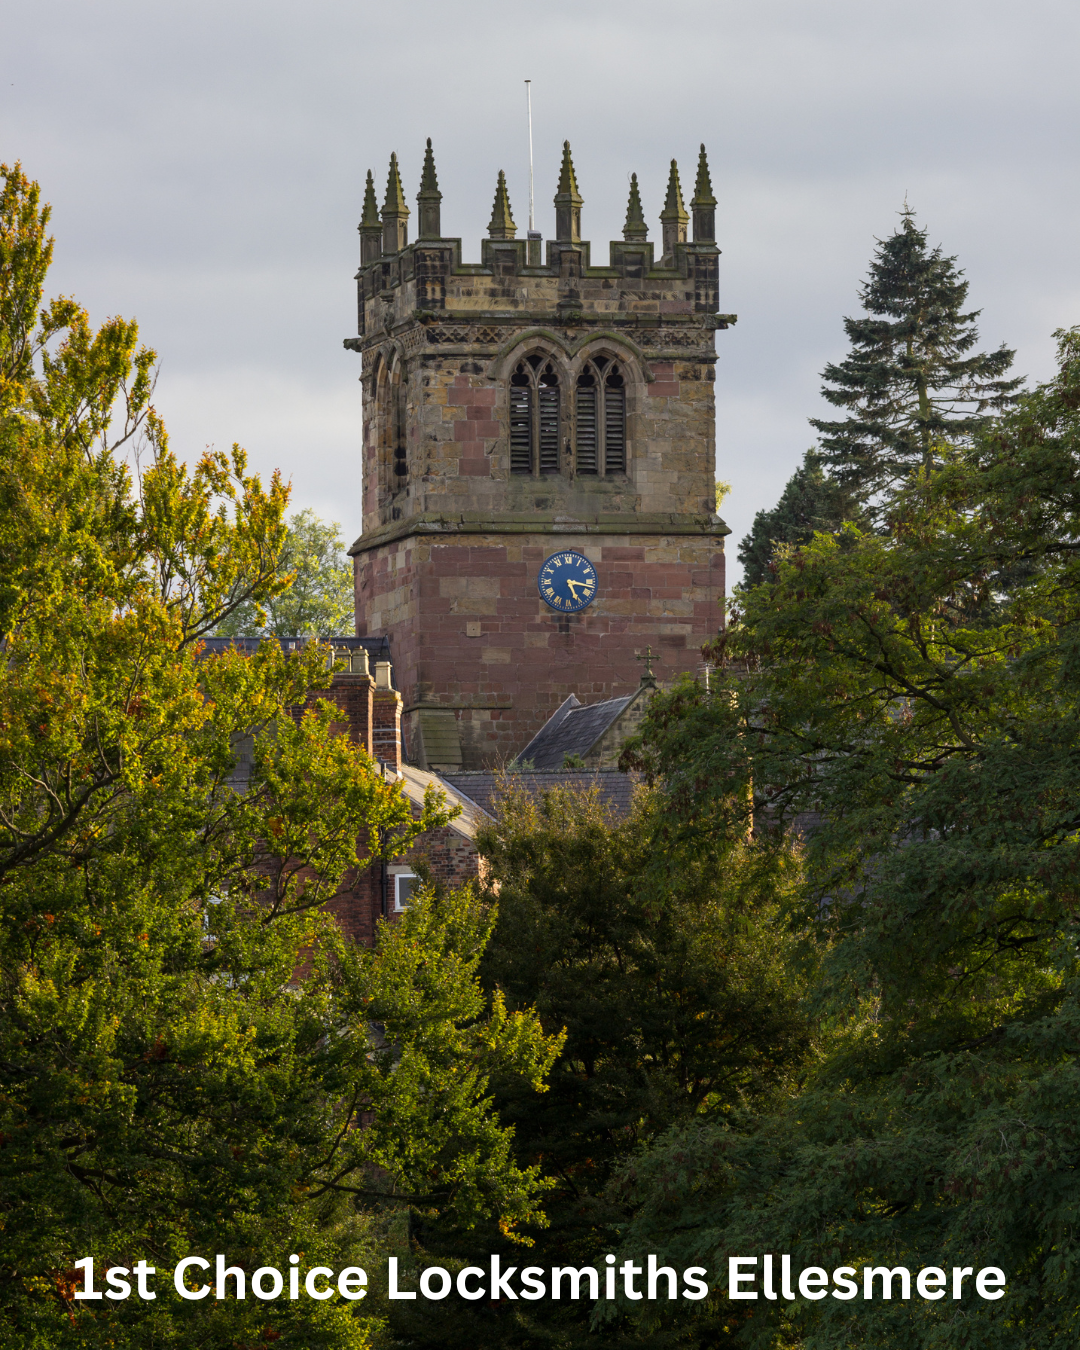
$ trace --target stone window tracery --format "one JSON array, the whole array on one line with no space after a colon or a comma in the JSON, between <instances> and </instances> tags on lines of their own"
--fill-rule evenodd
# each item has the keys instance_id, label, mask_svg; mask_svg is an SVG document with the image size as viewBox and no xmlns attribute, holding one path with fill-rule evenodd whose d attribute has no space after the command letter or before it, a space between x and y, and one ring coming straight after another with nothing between
<instances>
[{"instance_id":1,"label":"stone window tracery","mask_svg":"<svg viewBox=\"0 0 1080 1350\"><path fill-rule=\"evenodd\" d=\"M559 376L552 361L535 352L519 362L511 375L509 390L510 420L510 472L515 475L554 474L559 472L561 395Z\"/></svg>"},{"instance_id":2,"label":"stone window tracery","mask_svg":"<svg viewBox=\"0 0 1080 1350\"><path fill-rule=\"evenodd\" d=\"M402 485L401 481L408 475L407 452L407 388L400 361L395 360L392 366L380 357L374 373L374 434L381 487L395 493Z\"/></svg>"}]
</instances>

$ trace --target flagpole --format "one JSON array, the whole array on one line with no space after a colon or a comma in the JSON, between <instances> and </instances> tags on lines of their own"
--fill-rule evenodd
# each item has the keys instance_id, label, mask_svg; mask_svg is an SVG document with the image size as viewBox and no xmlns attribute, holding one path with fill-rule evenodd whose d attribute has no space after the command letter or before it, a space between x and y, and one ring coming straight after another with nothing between
<instances>
[{"instance_id":1,"label":"flagpole","mask_svg":"<svg viewBox=\"0 0 1080 1350\"><path fill-rule=\"evenodd\" d=\"M531 235L535 230L534 199L533 153L532 115L531 106L531 80L526 79L527 107L528 121L529 157L529 219L528 228Z\"/></svg>"}]
</instances>

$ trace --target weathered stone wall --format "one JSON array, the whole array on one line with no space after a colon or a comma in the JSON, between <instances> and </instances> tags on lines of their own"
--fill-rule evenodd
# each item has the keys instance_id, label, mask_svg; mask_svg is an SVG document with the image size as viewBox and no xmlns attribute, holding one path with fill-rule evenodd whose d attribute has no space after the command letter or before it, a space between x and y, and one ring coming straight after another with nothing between
<instances>
[{"instance_id":1,"label":"weathered stone wall","mask_svg":"<svg viewBox=\"0 0 1080 1350\"><path fill-rule=\"evenodd\" d=\"M586 327L529 326L506 336L501 348L475 340L487 335L482 324L450 332L467 340L441 349L430 341L447 331L445 324L413 322L410 329L364 349L364 533L355 548L370 548L414 522L541 513L576 518L626 515L679 515L710 523L714 519L715 428L713 327L686 313L683 326L640 331L631 325L597 333ZM627 462L625 474L578 476L565 449L575 442L573 387L585 362L600 355L616 360L627 382ZM560 376L562 469L559 474L511 475L509 461L509 377L520 359L533 352L550 361ZM406 474L396 472L397 439L403 440ZM423 345L415 348L404 340L414 335Z\"/></svg>"},{"instance_id":2,"label":"weathered stone wall","mask_svg":"<svg viewBox=\"0 0 1080 1350\"><path fill-rule=\"evenodd\" d=\"M357 633L390 638L408 759L423 766L476 769L496 764L519 751L570 692L587 701L634 691L641 675L640 653L647 647L660 654L656 675L665 681L700 664L700 646L723 626L725 526L715 514L714 335L735 317L718 314L718 260L707 166L699 160L694 242L689 244L674 170L664 220L665 256L657 262L633 190L624 240L611 244L609 266L592 266L590 245L579 238L580 201L567 146L556 204L562 233L541 252L540 239L516 240L508 203L498 197L480 266L462 264L459 239L432 237L402 248L406 210L394 160L380 227L373 191L365 201L365 262L357 276L359 335L345 344L361 354L365 411L363 533L353 546ZM585 362L602 356L617 363L626 389L626 470L576 473L575 386ZM517 364L530 354L550 363L559 379L558 472L510 473L510 379ZM545 556L568 547L586 553L599 571L598 598L578 615L558 615L541 602L535 580ZM439 197L429 143L420 203L430 225L437 219Z\"/></svg>"},{"instance_id":3,"label":"weathered stone wall","mask_svg":"<svg viewBox=\"0 0 1080 1350\"><path fill-rule=\"evenodd\" d=\"M614 770L618 768L621 754L628 741L638 733L652 697L658 690L658 683L643 681L638 693L615 721L604 733L599 740L584 757L585 765L589 768L601 770Z\"/></svg>"},{"instance_id":4,"label":"weathered stone wall","mask_svg":"<svg viewBox=\"0 0 1080 1350\"><path fill-rule=\"evenodd\" d=\"M385 545L357 571L357 611L362 636L374 631L390 635L396 680L404 699L405 752L414 763L471 768L489 767L520 750L570 692L587 702L636 690L642 671L641 652L649 645L658 655L656 674L665 681L701 665L700 647L722 624L724 557L721 538L707 534L639 535L522 532L514 534L416 535ZM580 614L557 615L541 601L535 580L545 557L568 546L583 552L598 570L598 598ZM420 728L437 729L438 717L423 717L424 711L454 718L461 758L426 753Z\"/></svg>"}]
</instances>

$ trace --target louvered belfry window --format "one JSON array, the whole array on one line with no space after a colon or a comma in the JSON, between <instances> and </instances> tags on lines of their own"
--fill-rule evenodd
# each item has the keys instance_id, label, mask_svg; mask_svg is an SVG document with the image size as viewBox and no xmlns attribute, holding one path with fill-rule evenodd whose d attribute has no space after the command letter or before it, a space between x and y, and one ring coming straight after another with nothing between
<instances>
[{"instance_id":1,"label":"louvered belfry window","mask_svg":"<svg viewBox=\"0 0 1080 1350\"><path fill-rule=\"evenodd\" d=\"M510 465L512 474L532 474L532 453L533 395L532 380L520 364L511 378L510 389Z\"/></svg>"},{"instance_id":2,"label":"louvered belfry window","mask_svg":"<svg viewBox=\"0 0 1080 1350\"><path fill-rule=\"evenodd\" d=\"M575 407L575 468L579 475L615 474L625 472L627 463L626 442L626 392L624 379L616 363L605 357L596 357L585 365L577 380Z\"/></svg>"},{"instance_id":3,"label":"louvered belfry window","mask_svg":"<svg viewBox=\"0 0 1080 1350\"><path fill-rule=\"evenodd\" d=\"M511 376L509 393L510 413L510 470L513 475L550 474L559 473L560 464L560 436L561 414L559 376L553 364L542 356L534 354L519 363Z\"/></svg>"},{"instance_id":4,"label":"louvered belfry window","mask_svg":"<svg viewBox=\"0 0 1080 1350\"><path fill-rule=\"evenodd\" d=\"M593 370L587 366L579 375L576 392L576 472L583 475L596 475L598 471L598 414L597 383Z\"/></svg>"}]
</instances>

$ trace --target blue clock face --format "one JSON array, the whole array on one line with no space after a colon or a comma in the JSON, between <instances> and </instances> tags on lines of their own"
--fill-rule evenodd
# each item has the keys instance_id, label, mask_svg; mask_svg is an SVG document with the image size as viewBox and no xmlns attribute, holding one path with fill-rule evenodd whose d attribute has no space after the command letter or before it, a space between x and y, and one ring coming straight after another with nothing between
<instances>
[{"instance_id":1,"label":"blue clock face","mask_svg":"<svg viewBox=\"0 0 1080 1350\"><path fill-rule=\"evenodd\" d=\"M582 554L572 551L562 551L549 556L542 565L538 578L538 586L541 597L547 605L558 612L567 613L583 610L596 597L598 586L597 573L592 563Z\"/></svg>"}]
</instances>

